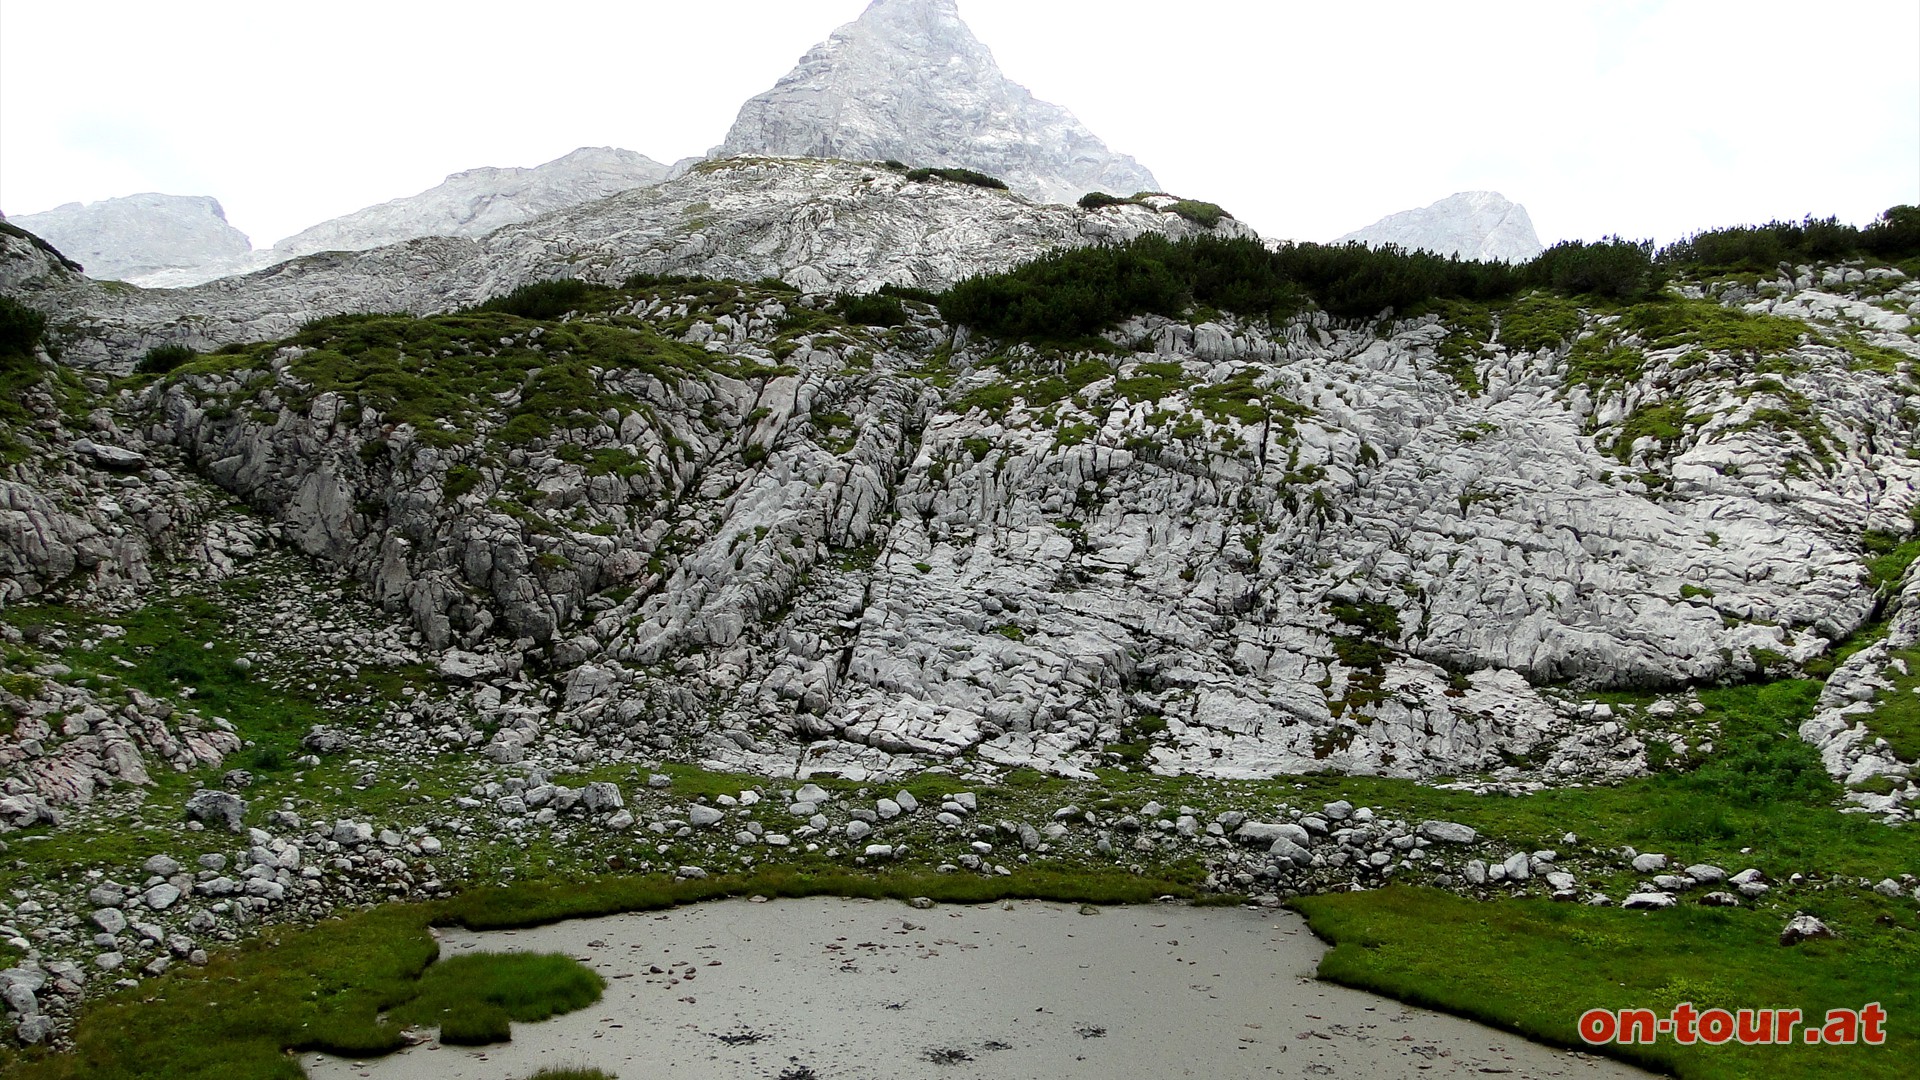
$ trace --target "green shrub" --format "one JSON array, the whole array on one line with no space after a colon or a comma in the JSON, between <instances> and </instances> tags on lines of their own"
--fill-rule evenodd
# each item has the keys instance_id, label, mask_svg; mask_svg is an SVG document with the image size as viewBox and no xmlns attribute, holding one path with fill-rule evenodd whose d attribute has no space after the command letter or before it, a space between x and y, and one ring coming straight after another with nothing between
<instances>
[{"instance_id":1,"label":"green shrub","mask_svg":"<svg viewBox=\"0 0 1920 1080\"><path fill-rule=\"evenodd\" d=\"M139 374L166 374L198 358L199 354L194 350L182 344L172 343L157 346L147 351L135 365L134 371Z\"/></svg>"},{"instance_id":2,"label":"green shrub","mask_svg":"<svg viewBox=\"0 0 1920 1080\"><path fill-rule=\"evenodd\" d=\"M891 284L881 285L878 295L893 297L905 301L912 301L931 305L938 304L939 294L923 288Z\"/></svg>"},{"instance_id":3,"label":"green shrub","mask_svg":"<svg viewBox=\"0 0 1920 1080\"><path fill-rule=\"evenodd\" d=\"M885 294L858 295L842 294L834 302L834 307L848 323L882 327L892 327L904 325L908 320L904 307L897 296Z\"/></svg>"},{"instance_id":4,"label":"green shrub","mask_svg":"<svg viewBox=\"0 0 1920 1080\"><path fill-rule=\"evenodd\" d=\"M0 295L0 357L30 357L43 341L46 319L45 314Z\"/></svg>"},{"instance_id":5,"label":"green shrub","mask_svg":"<svg viewBox=\"0 0 1920 1080\"><path fill-rule=\"evenodd\" d=\"M447 499L458 499L472 492L483 478L479 469L469 465L459 464L448 468L443 486L443 493Z\"/></svg>"},{"instance_id":6,"label":"green shrub","mask_svg":"<svg viewBox=\"0 0 1920 1080\"><path fill-rule=\"evenodd\" d=\"M1216 227L1222 220L1229 219L1232 215L1216 204L1201 201L1181 199L1167 209L1183 218L1207 228Z\"/></svg>"},{"instance_id":7,"label":"green shrub","mask_svg":"<svg viewBox=\"0 0 1920 1080\"><path fill-rule=\"evenodd\" d=\"M1078 206L1085 210L1096 210L1107 206L1126 205L1135 204L1136 200L1112 195L1104 192L1094 191L1083 195L1078 201Z\"/></svg>"},{"instance_id":8,"label":"green shrub","mask_svg":"<svg viewBox=\"0 0 1920 1080\"><path fill-rule=\"evenodd\" d=\"M1155 314L1174 317L1196 304L1247 317L1279 319L1292 315L1309 299L1331 314L1344 318L1371 318L1387 309L1406 310L1431 301L1453 299L1482 301L1510 296L1521 283L1514 269L1503 263L1482 263L1359 245L1288 244L1271 251L1255 240L1204 236L1178 242L1151 234L1123 245L1080 248L1051 254L1001 274L975 276L957 284L941 297L940 309L946 318L1000 338L1059 342L1083 339L1134 315Z\"/></svg>"},{"instance_id":9,"label":"green shrub","mask_svg":"<svg viewBox=\"0 0 1920 1080\"><path fill-rule=\"evenodd\" d=\"M524 285L503 296L484 302L471 310L479 312L499 312L537 320L556 320L570 312L580 309L595 293L603 291L578 279L554 279Z\"/></svg>"},{"instance_id":10,"label":"green shrub","mask_svg":"<svg viewBox=\"0 0 1920 1080\"><path fill-rule=\"evenodd\" d=\"M999 190L1008 190L1008 185L1002 180L974 170L956 167L948 168L920 168L909 171L905 174L908 181L921 182L936 178L958 183Z\"/></svg>"},{"instance_id":11,"label":"green shrub","mask_svg":"<svg viewBox=\"0 0 1920 1080\"><path fill-rule=\"evenodd\" d=\"M1652 241L1630 242L1614 236L1595 243L1568 241L1554 245L1526 265L1523 274L1530 283L1568 294L1590 294L1616 300L1631 301L1658 294L1666 284L1666 270L1655 263Z\"/></svg>"},{"instance_id":12,"label":"green shrub","mask_svg":"<svg viewBox=\"0 0 1920 1080\"><path fill-rule=\"evenodd\" d=\"M1920 256L1920 207L1901 205L1890 208L1865 229L1839 223L1836 218L1817 219L1810 216L1797 223L1777 220L1763 225L1703 230L1660 250L1658 260L1664 265L1697 273L1722 272L1772 273L1782 266L1834 261L1868 254L1890 262Z\"/></svg>"},{"instance_id":13,"label":"green shrub","mask_svg":"<svg viewBox=\"0 0 1920 1080\"><path fill-rule=\"evenodd\" d=\"M1390 605L1374 601L1362 601L1354 603L1335 601L1330 608L1330 612L1338 622L1358 628L1366 633L1392 640L1399 638L1401 628L1398 612Z\"/></svg>"}]
</instances>

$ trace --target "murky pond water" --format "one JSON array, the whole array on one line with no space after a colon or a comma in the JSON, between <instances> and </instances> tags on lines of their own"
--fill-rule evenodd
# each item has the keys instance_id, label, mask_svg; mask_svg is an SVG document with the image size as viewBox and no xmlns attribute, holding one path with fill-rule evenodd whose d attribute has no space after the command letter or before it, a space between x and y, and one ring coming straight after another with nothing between
<instances>
[{"instance_id":1,"label":"murky pond water","mask_svg":"<svg viewBox=\"0 0 1920 1080\"><path fill-rule=\"evenodd\" d=\"M916 909L894 902L811 899L758 903L731 901L506 932L444 932L443 956L471 950L559 951L576 957L609 980L605 999L586 1010L537 1024L515 1024L512 1043L480 1049L425 1045L362 1063L310 1054L304 1064L320 1080L519 1080L551 1065L593 1066L628 1080L803 1080L906 1080L910 1078L1027 1078L1043 1080L1206 1077L1639 1077L1648 1075L1603 1059L1551 1049L1468 1022L1313 980L1314 967L1325 948L1294 913L1164 905L1099 909L1035 902Z\"/></svg>"}]
</instances>

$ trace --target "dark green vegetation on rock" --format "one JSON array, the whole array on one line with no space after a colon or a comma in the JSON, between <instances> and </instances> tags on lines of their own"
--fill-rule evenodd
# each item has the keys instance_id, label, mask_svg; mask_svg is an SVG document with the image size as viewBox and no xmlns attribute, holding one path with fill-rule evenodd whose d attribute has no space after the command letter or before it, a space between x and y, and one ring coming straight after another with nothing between
<instances>
[{"instance_id":1,"label":"dark green vegetation on rock","mask_svg":"<svg viewBox=\"0 0 1920 1080\"><path fill-rule=\"evenodd\" d=\"M26 422L31 417L19 399L32 387L40 383L48 375L34 354L42 342L46 324L45 315L5 297L0 297L0 454L16 447L11 429L14 425Z\"/></svg>"},{"instance_id":2,"label":"dark green vegetation on rock","mask_svg":"<svg viewBox=\"0 0 1920 1080\"><path fill-rule=\"evenodd\" d=\"M1817 219L1810 216L1800 222L1774 221L1764 225L1704 230L1662 249L1662 262L1697 272L1770 272L1783 264L1831 262L1866 254L1892 263L1920 256L1920 207L1903 205L1888 209L1879 219L1863 228L1839 223L1835 218Z\"/></svg>"},{"instance_id":3,"label":"dark green vegetation on rock","mask_svg":"<svg viewBox=\"0 0 1920 1080\"><path fill-rule=\"evenodd\" d=\"M909 181L920 182L936 179L979 187L998 190L1008 190L1008 185L998 178L970 169L957 167L945 168L920 168L907 170L904 174Z\"/></svg>"},{"instance_id":4,"label":"dark green vegetation on rock","mask_svg":"<svg viewBox=\"0 0 1920 1080\"><path fill-rule=\"evenodd\" d=\"M1831 249L1837 254L1869 253L1888 260L1920 257L1920 209L1897 206L1864 231L1826 223L1763 226L1705 232L1656 252L1651 243L1609 238L1598 242L1562 241L1525 264L1469 261L1388 247L1288 243L1270 251L1257 241L1203 237L1177 242L1153 234L1119 246L1082 248L1054 253L1005 273L975 276L957 284L940 299L943 316L1004 339L1060 341L1086 337L1139 314L1178 315L1195 305L1278 322L1300 311L1309 302L1337 318L1362 319L1456 301L1497 302L1533 288L1620 304L1657 298L1671 276L1749 267L1766 270ZM1088 209L1137 201L1094 192L1081 199ZM1218 223L1214 208L1188 214L1203 224ZM1721 322L1738 322L1740 313L1727 311Z\"/></svg>"}]
</instances>

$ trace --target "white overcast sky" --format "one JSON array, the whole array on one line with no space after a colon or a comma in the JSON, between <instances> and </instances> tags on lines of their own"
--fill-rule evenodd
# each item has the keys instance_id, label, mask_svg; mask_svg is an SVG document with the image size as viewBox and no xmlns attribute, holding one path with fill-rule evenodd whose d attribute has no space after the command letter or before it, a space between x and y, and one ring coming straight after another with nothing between
<instances>
[{"instance_id":1,"label":"white overcast sky","mask_svg":"<svg viewBox=\"0 0 1920 1080\"><path fill-rule=\"evenodd\" d=\"M1862 223L1894 203L1920 203L1920 4L1912 0L1657 0L1484 2L959 0L961 14L1012 78L1073 111L1112 147L1140 158L1170 191L1218 202L1268 235L1322 240L1463 189L1495 189L1526 205L1545 241L1616 233L1667 240L1700 227L1820 214ZM0 209L12 215L141 191L214 195L258 247L324 219L433 186L448 173L480 165L535 165L583 145L620 145L668 162L719 143L741 102L772 85L805 50L863 10L867 0L690 0L275 3L270 0L6 0L0 7Z\"/></svg>"}]
</instances>

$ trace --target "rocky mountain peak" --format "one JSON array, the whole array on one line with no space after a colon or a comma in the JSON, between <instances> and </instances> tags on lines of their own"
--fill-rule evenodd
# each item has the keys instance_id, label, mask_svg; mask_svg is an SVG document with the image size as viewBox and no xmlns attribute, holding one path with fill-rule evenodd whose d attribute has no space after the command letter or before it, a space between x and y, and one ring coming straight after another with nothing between
<instances>
[{"instance_id":1,"label":"rocky mountain peak","mask_svg":"<svg viewBox=\"0 0 1920 1080\"><path fill-rule=\"evenodd\" d=\"M1494 191L1460 192L1425 207L1392 214L1367 227L1341 236L1336 242L1357 241L1371 246L1394 245L1411 250L1425 250L1464 258L1518 262L1533 258L1544 250L1525 208Z\"/></svg>"},{"instance_id":2,"label":"rocky mountain peak","mask_svg":"<svg viewBox=\"0 0 1920 1080\"><path fill-rule=\"evenodd\" d=\"M161 271L238 258L251 251L250 238L227 222L221 204L212 197L143 193L86 204L71 202L42 213L21 215L12 219L15 224L41 237L86 268L88 274L98 279L129 279Z\"/></svg>"},{"instance_id":3,"label":"rocky mountain peak","mask_svg":"<svg viewBox=\"0 0 1920 1080\"><path fill-rule=\"evenodd\" d=\"M770 90L746 102L716 156L748 154L899 160L915 165L970 167L999 177L1019 192L1046 201L1071 201L1090 190L1130 192L1159 188L1151 173L1128 156L1114 153L1065 109L1040 100L1003 74L988 48L966 27L953 0L876 0L859 19L836 30Z\"/></svg>"}]
</instances>

